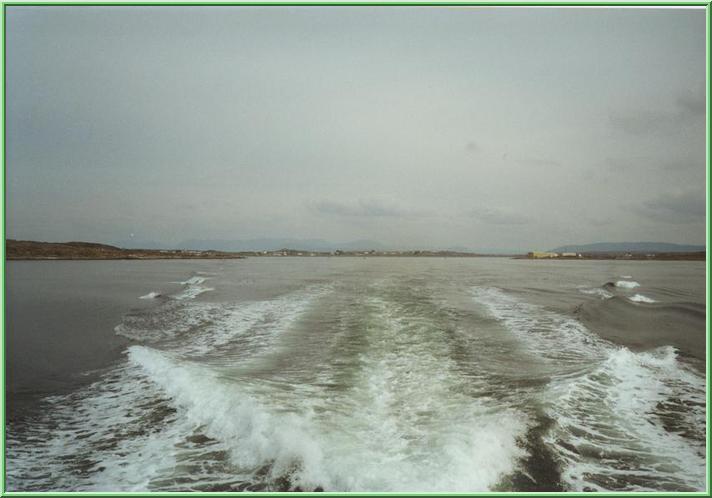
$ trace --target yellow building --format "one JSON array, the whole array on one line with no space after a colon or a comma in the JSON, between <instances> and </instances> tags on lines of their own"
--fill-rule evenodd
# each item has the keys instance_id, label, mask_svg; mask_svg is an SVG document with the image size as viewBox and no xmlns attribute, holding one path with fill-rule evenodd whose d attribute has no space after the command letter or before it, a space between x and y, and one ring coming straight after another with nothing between
<instances>
[{"instance_id":1,"label":"yellow building","mask_svg":"<svg viewBox=\"0 0 712 498\"><path fill-rule=\"evenodd\" d=\"M558 253L548 252L544 252L534 251L534 252L527 253L529 257L535 259L557 258L559 255Z\"/></svg>"}]
</instances>

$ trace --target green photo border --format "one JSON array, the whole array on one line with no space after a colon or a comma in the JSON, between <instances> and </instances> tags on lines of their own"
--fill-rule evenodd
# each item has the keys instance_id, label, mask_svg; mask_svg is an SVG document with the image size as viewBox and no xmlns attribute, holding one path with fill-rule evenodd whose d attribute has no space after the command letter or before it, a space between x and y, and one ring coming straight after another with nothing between
<instances>
[{"instance_id":1,"label":"green photo border","mask_svg":"<svg viewBox=\"0 0 712 498\"><path fill-rule=\"evenodd\" d=\"M6 12L8 7L23 6L63 7L72 6L114 6L209 7L213 6L310 7L417 7L548 7L705 7L706 15L706 234L706 382L707 386L706 407L706 464L707 468L706 491L682 493L654 492L598 492L595 496L698 496L710 496L710 392L709 388L710 370L710 289L712 282L710 278L710 89L710 23L711 3L703 1L682 1L678 2L661 0L635 1L545 1L541 2L505 1L397 1L279 1L272 2L266 1L208 1L204 3L189 0L185 1L76 1L70 2L46 0L42 1L2 1L2 35L0 39L2 46L2 179L2 238L2 303L0 335L2 342L2 369L0 373L2 414L2 435L0 439L0 473L0 496L146 496L211 496L244 495L244 492L7 492L6 487L6 402L5 381L6 363L5 330L6 322L5 291L7 262L5 256L7 179L6 157ZM459 493L355 492L257 492L252 494L266 496L427 496L548 496L563 493L567 496L587 496L592 494L579 492L495 492Z\"/></svg>"}]
</instances>

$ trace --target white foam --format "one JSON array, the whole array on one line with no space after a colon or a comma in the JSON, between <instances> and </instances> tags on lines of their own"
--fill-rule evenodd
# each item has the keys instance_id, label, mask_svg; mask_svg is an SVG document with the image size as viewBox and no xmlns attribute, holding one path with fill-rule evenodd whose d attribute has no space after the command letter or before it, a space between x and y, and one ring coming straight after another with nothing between
<instances>
[{"instance_id":1,"label":"white foam","mask_svg":"<svg viewBox=\"0 0 712 498\"><path fill-rule=\"evenodd\" d=\"M181 292L173 296L173 298L180 300L194 299L201 294L214 290L214 288L198 286L199 285L191 285Z\"/></svg>"},{"instance_id":2,"label":"white foam","mask_svg":"<svg viewBox=\"0 0 712 498\"><path fill-rule=\"evenodd\" d=\"M558 424L546 440L555 449L566 464L562 475L572 490L581 491L585 489L633 491L656 491L665 485L668 489L689 490L703 490L705 485L704 433L705 419L705 380L678 364L673 347L665 347L651 352L635 353L625 348L614 349L598 369L578 379L555 384L550 393L550 413ZM665 417L672 418L687 431L698 431L697 440L682 436L664 425Z\"/></svg>"},{"instance_id":3,"label":"white foam","mask_svg":"<svg viewBox=\"0 0 712 498\"><path fill-rule=\"evenodd\" d=\"M645 303L654 303L658 301L641 294L636 294L632 296L629 299L634 302Z\"/></svg>"},{"instance_id":4,"label":"white foam","mask_svg":"<svg viewBox=\"0 0 712 498\"><path fill-rule=\"evenodd\" d=\"M637 282L633 281L616 281L615 286L620 288L627 289L631 289L639 287L641 285Z\"/></svg>"},{"instance_id":5,"label":"white foam","mask_svg":"<svg viewBox=\"0 0 712 498\"><path fill-rule=\"evenodd\" d=\"M479 404L470 397L442 393L442 382L448 382L447 373L440 369L432 370L418 358L408 354L400 356L374 348L366 358L357 386L337 399L321 396L319 402L301 392L285 398L285 392L276 400L266 396L261 387L223 379L218 372L197 364L181 361L149 348L134 346L130 352L131 361L145 369L148 374L181 408L193 424L205 427L206 434L223 442L230 450L231 461L241 470L252 470L269 463L271 478L289 475L291 483L308 490L320 485L328 490L365 491L426 490L473 491L490 489L502 475L512 471L525 452L516 442L526 431L526 416L511 410L499 410ZM406 369L418 369L408 380ZM432 417L423 418L428 409L435 411Z\"/></svg>"},{"instance_id":6,"label":"white foam","mask_svg":"<svg viewBox=\"0 0 712 498\"><path fill-rule=\"evenodd\" d=\"M121 323L114 328L115 332L130 339L145 342L154 342L168 339L172 339L185 334L190 331L202 328L212 321L220 320L228 311L223 305L216 303L208 303L174 300L170 300L148 310L137 310L124 316Z\"/></svg>"},{"instance_id":7,"label":"white foam","mask_svg":"<svg viewBox=\"0 0 712 498\"><path fill-rule=\"evenodd\" d=\"M346 491L485 491L497 485L502 476L514 471L526 451L518 443L527 431L527 415L485 397L474 397L467 393L473 379L461 377L435 322L427 315L411 315L406 308L376 299L368 300L367 312L367 346L356 360L355 380L337 391L331 388L345 372L343 363L332 371L320 367L324 383L286 383L235 374L234 365L221 365L223 355L210 355L235 340L253 353L275 344L275 339L331 288L323 285L258 303L225 304L171 301L126 320L125 326L160 331L177 328L189 333L163 335L176 341L160 343L168 352L143 346L129 347L129 362L75 398L58 398L54 409L47 411L48 423L36 432L37 445L12 443L11 489L21 489L31 483L39 488L81 491L201 490L214 485L243 480L258 482L288 476L293 486ZM186 446L186 437L197 431L212 439L207 448ZM209 454L228 454L227 461L209 461ZM185 357L199 351L196 363ZM351 311L362 319L363 307Z\"/></svg>"},{"instance_id":8,"label":"white foam","mask_svg":"<svg viewBox=\"0 0 712 498\"><path fill-rule=\"evenodd\" d=\"M467 393L474 379L462 377L448 353L448 345L435 334L439 328L425 315L410 315L407 310L376 298L368 298L366 306L358 308L359 317L368 323L363 331L370 346L358 356L358 368L347 389L335 391L322 386L333 386L344 373L344 365L319 369L319 381L313 384L288 384L284 390L272 382L261 382L227 373L218 365L189 362L177 355L139 346L130 347L130 359L178 406L180 414L228 449L236 473L253 474L255 470L269 464L268 479L289 475L292 486L344 491L485 491L493 488L503 476L514 471L526 451L518 444L528 428L527 415L486 397L473 397ZM311 290L260 303L249 304L232 311L246 319L246 309L258 316L260 310L273 315L272 323L294 320L315 296L320 296L324 289ZM218 347L225 340L235 339L224 325L218 326L226 335L214 330L213 342L199 343L207 348ZM259 322L238 333L240 340L252 336L260 326Z\"/></svg>"},{"instance_id":9,"label":"white foam","mask_svg":"<svg viewBox=\"0 0 712 498\"><path fill-rule=\"evenodd\" d=\"M590 333L582 326L574 326L569 319L544 310L540 307L519 301L497 289L476 287L473 291L477 300L485 304L491 313L509 329L526 341L531 349L555 361L558 356L563 367L542 397L548 413L557 423L544 439L557 453L563 464L563 478L572 491L588 490L651 491L670 489L693 491L705 489L705 379L678 361L674 348L668 346L649 352L634 353L626 348L616 346ZM578 357L579 361L589 366L576 373L569 359Z\"/></svg>"},{"instance_id":10,"label":"white foam","mask_svg":"<svg viewBox=\"0 0 712 498\"><path fill-rule=\"evenodd\" d=\"M153 299L157 297L161 296L161 294L157 292L152 291L145 295L139 297L141 298L138 299Z\"/></svg>"},{"instance_id":11,"label":"white foam","mask_svg":"<svg viewBox=\"0 0 712 498\"><path fill-rule=\"evenodd\" d=\"M363 341L352 370L326 356L317 368L318 381L293 383L262 372L262 376L240 376L234 366L221 363L223 347L239 346L250 359L275 346L280 336L332 287L316 286L266 301L230 304L172 301L153 307L153 314L126 319L125 326L158 331L173 330L174 342L159 344L169 352L143 346L129 347L129 361L86 390L69 397L57 397L42 429L25 431L33 441L8 439L8 485L15 491L31 482L39 488L81 491L201 490L200 486L289 476L292 484L308 490L320 485L328 491L472 492L496 489L503 476L513 473L526 453L521 444L530 422L528 416L508 402L483 394L491 378L463 375L432 309L390 301L385 297L361 296L358 305L343 312L357 314ZM555 423L545 440L561 460L564 478L571 490L606 489L618 476L631 487L625 490L660 489L666 485L704 488L704 443L699 448L681 434L664 430L661 412L670 414L686 430L700 432L704 442L705 421L705 379L681 366L672 347L639 354L601 340L574 319L522 301L496 288L475 288L472 295L526 347L552 366L553 381L539 401ZM186 436L197 432L213 439L205 448L186 445ZM208 454L229 454L227 461L207 461ZM239 356L227 357L242 368L246 362ZM597 457L586 457L586 451L600 451ZM262 478L256 470L268 467Z\"/></svg>"},{"instance_id":12,"label":"white foam","mask_svg":"<svg viewBox=\"0 0 712 498\"><path fill-rule=\"evenodd\" d=\"M72 395L48 398L49 406L42 420L23 430L24 441L9 441L8 489L23 489L34 485L36 490L59 489L69 491L134 491L147 489L148 483L163 468L175 465L173 445L181 436L180 431L172 431L170 421L159 417L150 417L150 426L146 427L146 415L151 413L152 408L165 410L165 403L160 402L159 392L152 383L141 382L139 369L126 365L115 370L100 381Z\"/></svg>"},{"instance_id":13,"label":"white foam","mask_svg":"<svg viewBox=\"0 0 712 498\"><path fill-rule=\"evenodd\" d=\"M314 286L266 301L244 302L235 304L200 302L184 299L170 300L149 310L138 310L125 315L121 323L115 327L115 332L131 339L150 343L178 338L182 339L180 345L174 345L184 354L204 354L229 344L234 339L240 336L241 354L246 357L270 346L282 332L290 327L314 301L332 290L332 286Z\"/></svg>"},{"instance_id":14,"label":"white foam","mask_svg":"<svg viewBox=\"0 0 712 498\"><path fill-rule=\"evenodd\" d=\"M203 286L202 285L209 277L194 276L184 281L177 282L185 287L184 290L172 296L174 299L181 300L187 300L194 299L203 293L215 290L215 288Z\"/></svg>"},{"instance_id":15,"label":"white foam","mask_svg":"<svg viewBox=\"0 0 712 498\"><path fill-rule=\"evenodd\" d=\"M491 490L502 476L515 470L519 460L527 454L517 443L526 431L528 419L525 414L485 396L470 397L467 390L477 379L461 377L437 325L429 314L417 313L403 306L375 297L367 299L365 333L372 347L360 356L360 370L347 397L333 400L329 426L334 435L348 428L351 437L345 440L331 436L328 455L341 456L330 460L335 489L351 491L427 491L470 492Z\"/></svg>"},{"instance_id":16,"label":"white foam","mask_svg":"<svg viewBox=\"0 0 712 498\"><path fill-rule=\"evenodd\" d=\"M240 469L249 472L271 462L270 472L273 478L292 473L294 482L313 488L327 480L320 472L324 465L322 452L315 442L309 422L309 413L301 416L294 414L275 414L266 409L247 393L240 390L236 384L222 380L216 372L188 362L178 362L155 350L139 346L132 346L128 352L131 362L143 368L155 383L159 386L183 409L186 417L196 426L203 426L207 435L224 443L229 449L232 462ZM309 469L308 476L304 469Z\"/></svg>"},{"instance_id":17,"label":"white foam","mask_svg":"<svg viewBox=\"0 0 712 498\"><path fill-rule=\"evenodd\" d=\"M270 347L281 333L288 329L315 301L332 290L332 286L313 286L301 291L287 294L270 300L242 303L223 308L224 313L210 325L191 337L190 341L180 351L192 354L204 354L228 344L236 338L240 338L242 356L252 356L260 350Z\"/></svg>"},{"instance_id":18,"label":"white foam","mask_svg":"<svg viewBox=\"0 0 712 498\"><path fill-rule=\"evenodd\" d=\"M544 362L548 363L553 369L568 371L572 368L577 370L592 362L596 361L605 355L605 349L598 337L585 328L579 321L547 310L539 306L521 301L496 288L486 287L476 287L472 289L474 299L484 305L492 316L503 323L508 330L522 340L529 350Z\"/></svg>"},{"instance_id":19,"label":"white foam","mask_svg":"<svg viewBox=\"0 0 712 498\"><path fill-rule=\"evenodd\" d=\"M609 299L615 296L604 289L600 288L585 288L583 287L578 289L581 293L590 295L594 295L598 296L602 299Z\"/></svg>"},{"instance_id":20,"label":"white foam","mask_svg":"<svg viewBox=\"0 0 712 498\"><path fill-rule=\"evenodd\" d=\"M619 277L627 279L631 279L633 277L629 275L622 275Z\"/></svg>"},{"instance_id":21,"label":"white foam","mask_svg":"<svg viewBox=\"0 0 712 498\"><path fill-rule=\"evenodd\" d=\"M181 282L178 282L184 285L196 285L201 284L206 281L206 277L195 276Z\"/></svg>"}]
</instances>

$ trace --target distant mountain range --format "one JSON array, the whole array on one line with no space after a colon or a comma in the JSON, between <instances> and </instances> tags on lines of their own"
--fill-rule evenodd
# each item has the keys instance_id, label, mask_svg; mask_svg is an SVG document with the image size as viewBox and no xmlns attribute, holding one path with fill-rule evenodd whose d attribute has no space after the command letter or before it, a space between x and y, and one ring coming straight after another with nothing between
<instances>
[{"instance_id":1,"label":"distant mountain range","mask_svg":"<svg viewBox=\"0 0 712 498\"><path fill-rule=\"evenodd\" d=\"M634 252L657 253L682 252L697 252L706 250L705 245L686 245L670 243L652 242L603 242L597 243L578 245L569 245L561 246L551 250L551 252L578 252L582 253L601 252Z\"/></svg>"},{"instance_id":2,"label":"distant mountain range","mask_svg":"<svg viewBox=\"0 0 712 498\"><path fill-rule=\"evenodd\" d=\"M336 243L320 239L261 238L260 238L258 239L236 240L214 239L189 239L174 245L176 249L196 250L241 251L272 251L280 249L295 249L311 251L330 251L341 250L345 251L364 250L384 250L385 246L378 242L367 240L358 240L340 243ZM122 246L126 247L132 242L123 242Z\"/></svg>"},{"instance_id":3,"label":"distant mountain range","mask_svg":"<svg viewBox=\"0 0 712 498\"><path fill-rule=\"evenodd\" d=\"M244 251L248 252L257 251L272 251L282 249L293 249L309 251L332 252L337 250L348 251L361 251L374 250L378 251L391 250L441 250L457 252L476 252L484 254L514 254L518 252L499 249L483 250L474 250L465 246L439 247L411 247L391 246L377 241L364 239L345 242L334 242L322 239L270 238L256 238L254 239L187 239L175 244L167 244L149 240L131 239L114 241L113 244L118 247L137 249L178 249L193 250Z\"/></svg>"}]
</instances>

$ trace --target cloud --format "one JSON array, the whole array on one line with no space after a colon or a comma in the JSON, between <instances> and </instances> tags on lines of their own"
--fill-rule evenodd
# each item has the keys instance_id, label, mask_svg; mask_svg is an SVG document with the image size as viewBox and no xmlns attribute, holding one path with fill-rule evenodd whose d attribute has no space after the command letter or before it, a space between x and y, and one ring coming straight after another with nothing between
<instances>
[{"instance_id":1,"label":"cloud","mask_svg":"<svg viewBox=\"0 0 712 498\"><path fill-rule=\"evenodd\" d=\"M612 127L632 135L642 135L654 133L664 133L672 131L676 128L691 122L697 122L699 117L704 117L706 109L705 103L706 99L703 85L678 95L674 102L674 108L670 110L657 110L641 109L619 110L609 114L609 122Z\"/></svg>"},{"instance_id":2,"label":"cloud","mask_svg":"<svg viewBox=\"0 0 712 498\"><path fill-rule=\"evenodd\" d=\"M704 113L705 11L696 8L673 14L652 9L630 15L615 9L512 12L504 8L484 17L471 9L407 9L395 17L382 9L206 9L199 14L179 9L17 9L7 13L7 234L26 239L119 241L131 234L169 246L188 239L277 238L368 239L396 248L430 246L551 247L577 240L610 240L625 236L696 242L704 234L695 223L646 222L631 210L663 192L704 186L705 130ZM639 163L607 168L606 157L643 158ZM663 169L663 161L691 159L677 169ZM583 212L599 218L602 224L586 223ZM608 123L610 111L622 127L615 129ZM644 133L651 127L656 133L637 137L622 130ZM588 57L571 58L572 48ZM596 60L596 71L589 71L588 60Z\"/></svg>"},{"instance_id":3,"label":"cloud","mask_svg":"<svg viewBox=\"0 0 712 498\"><path fill-rule=\"evenodd\" d=\"M704 83L693 90L679 96L676 100L676 104L681 111L694 115L699 115L704 116L706 109L706 99Z\"/></svg>"},{"instance_id":4,"label":"cloud","mask_svg":"<svg viewBox=\"0 0 712 498\"><path fill-rule=\"evenodd\" d=\"M627 173L629 178L636 176L634 181L640 185L643 179L661 183L672 180L679 184L684 180L691 186L696 181L704 181L705 175L705 157L696 158L689 154L679 154L675 157L663 157L663 153L656 156L649 155L606 157L601 167L590 168L589 178L603 177L608 178L617 178L619 185ZM647 175L639 177L637 175Z\"/></svg>"},{"instance_id":5,"label":"cloud","mask_svg":"<svg viewBox=\"0 0 712 498\"><path fill-rule=\"evenodd\" d=\"M632 207L632 210L639 215L645 217L658 221L673 223L689 223L703 221L706 215L706 203L705 194L695 191L686 191L671 193L667 193Z\"/></svg>"},{"instance_id":6,"label":"cloud","mask_svg":"<svg viewBox=\"0 0 712 498\"><path fill-rule=\"evenodd\" d=\"M346 217L395 218L404 218L424 216L430 214L424 211L408 209L391 202L386 202L376 199L361 199L355 202L348 203L326 200L318 201L310 203L309 207L313 210L321 214Z\"/></svg>"},{"instance_id":7,"label":"cloud","mask_svg":"<svg viewBox=\"0 0 712 498\"><path fill-rule=\"evenodd\" d=\"M556 167L561 166L560 162L554 160L539 158L523 158L516 161L521 164L530 166L539 167Z\"/></svg>"},{"instance_id":8,"label":"cloud","mask_svg":"<svg viewBox=\"0 0 712 498\"><path fill-rule=\"evenodd\" d=\"M656 161L656 158L652 156L646 156L640 155L638 156L632 156L606 157L605 160L606 170L609 172L615 172L624 169L648 167ZM600 169L597 165L593 170L601 172Z\"/></svg>"},{"instance_id":9,"label":"cloud","mask_svg":"<svg viewBox=\"0 0 712 498\"><path fill-rule=\"evenodd\" d=\"M530 223L531 219L523 214L510 212L495 208L478 208L471 211L470 215L485 224L500 225L521 225Z\"/></svg>"},{"instance_id":10,"label":"cloud","mask_svg":"<svg viewBox=\"0 0 712 498\"><path fill-rule=\"evenodd\" d=\"M612 224L614 220L612 217L589 217L585 217L588 224L598 227L608 226Z\"/></svg>"},{"instance_id":11,"label":"cloud","mask_svg":"<svg viewBox=\"0 0 712 498\"><path fill-rule=\"evenodd\" d=\"M470 153L476 153L476 152L480 151L480 147L478 145L475 141L469 141L465 146L465 150Z\"/></svg>"},{"instance_id":12,"label":"cloud","mask_svg":"<svg viewBox=\"0 0 712 498\"><path fill-rule=\"evenodd\" d=\"M609 115L609 121L612 127L632 135L641 135L664 132L671 127L680 123L680 112L673 112L642 110L635 110L633 111L617 111Z\"/></svg>"}]
</instances>

